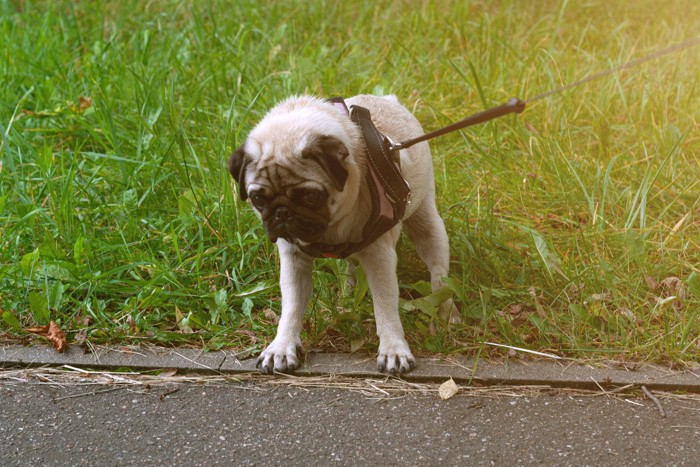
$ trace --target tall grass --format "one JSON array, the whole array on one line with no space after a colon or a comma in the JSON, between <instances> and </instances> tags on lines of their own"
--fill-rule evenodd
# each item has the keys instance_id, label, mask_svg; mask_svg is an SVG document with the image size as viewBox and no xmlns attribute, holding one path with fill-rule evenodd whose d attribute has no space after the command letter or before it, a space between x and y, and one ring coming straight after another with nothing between
<instances>
[{"instance_id":1,"label":"tall grass","mask_svg":"<svg viewBox=\"0 0 700 467\"><path fill-rule=\"evenodd\" d=\"M0 324L6 336L21 339L26 326L54 319L75 339L96 342L153 342L258 350L273 334L279 300L276 253L249 207L237 200L225 160L269 107L290 94L309 92L324 96L394 92L429 130L518 96L522 99L696 36L700 5L693 0L620 2L514 1L396 2L124 1L0 1L0 249ZM485 340L547 350L579 358L608 357L684 361L700 356L699 201L699 51L696 47L534 103L526 111L432 141L440 203L451 239L452 271L449 283L464 317L463 324L448 330L435 317L434 301L424 297L426 274L409 243L401 242L402 316L414 349L439 352L484 350ZM317 261L314 295L304 334L306 348L375 349L371 303L362 278L353 292L344 289L347 270L341 262Z\"/></svg>"}]
</instances>

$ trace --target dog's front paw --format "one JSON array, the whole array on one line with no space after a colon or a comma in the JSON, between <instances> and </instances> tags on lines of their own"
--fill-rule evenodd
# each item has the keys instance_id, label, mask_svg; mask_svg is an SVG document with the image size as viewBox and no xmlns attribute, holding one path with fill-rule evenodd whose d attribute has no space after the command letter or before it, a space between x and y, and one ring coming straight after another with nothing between
<instances>
[{"instance_id":1,"label":"dog's front paw","mask_svg":"<svg viewBox=\"0 0 700 467\"><path fill-rule=\"evenodd\" d=\"M264 373L271 374L274 372L283 372L281 373L291 372L300 366L299 358L302 352L301 342L297 339L283 339L275 338L271 344L261 353L256 362L256 367L260 368Z\"/></svg>"},{"instance_id":2,"label":"dog's front paw","mask_svg":"<svg viewBox=\"0 0 700 467\"><path fill-rule=\"evenodd\" d=\"M405 339L401 338L395 338L387 341L386 339L380 339L380 342L377 359L377 367L380 372L387 371L393 375L405 373L415 368L416 364L415 360Z\"/></svg>"}]
</instances>

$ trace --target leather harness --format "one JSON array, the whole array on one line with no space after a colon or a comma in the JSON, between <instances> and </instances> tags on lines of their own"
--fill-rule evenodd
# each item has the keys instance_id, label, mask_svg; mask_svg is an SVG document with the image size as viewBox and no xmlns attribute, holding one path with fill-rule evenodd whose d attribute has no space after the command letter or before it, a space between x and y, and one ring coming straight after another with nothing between
<instances>
[{"instance_id":1,"label":"leather harness","mask_svg":"<svg viewBox=\"0 0 700 467\"><path fill-rule=\"evenodd\" d=\"M360 127L367 153L367 167L366 182L370 192L372 209L370 217L364 227L362 240L358 242L345 242L338 244L313 243L303 244L297 240L292 240L303 252L313 257L332 258L345 258L363 249L400 222L403 216L411 194L410 187L401 174L400 167L399 151L392 149L393 142L379 131L373 124L369 110L360 106L351 106L349 110L341 97L328 100L335 105L341 106L349 115L352 121Z\"/></svg>"}]
</instances>

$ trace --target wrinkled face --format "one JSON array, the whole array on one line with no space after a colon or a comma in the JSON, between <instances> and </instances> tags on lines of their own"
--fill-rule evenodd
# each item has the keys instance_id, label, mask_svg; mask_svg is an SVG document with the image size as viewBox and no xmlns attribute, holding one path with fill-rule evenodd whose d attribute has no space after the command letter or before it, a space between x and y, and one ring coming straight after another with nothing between
<instances>
[{"instance_id":1,"label":"wrinkled face","mask_svg":"<svg viewBox=\"0 0 700 467\"><path fill-rule=\"evenodd\" d=\"M273 242L280 238L301 240L305 242L314 242L322 236L331 220L335 194L342 192L348 175L343 163L349 152L342 142L329 136L318 135L301 139L297 144L266 142L262 143L251 138L229 158L229 170L238 183L241 199L250 201L262 219L267 236Z\"/></svg>"},{"instance_id":2,"label":"wrinkled face","mask_svg":"<svg viewBox=\"0 0 700 467\"><path fill-rule=\"evenodd\" d=\"M271 241L275 242L279 238L294 238L309 242L315 241L323 234L330 220L329 215L328 202L329 192L320 182L296 175L293 171L280 165L273 165L261 168L246 189L250 200L254 208L259 212L267 234Z\"/></svg>"}]
</instances>

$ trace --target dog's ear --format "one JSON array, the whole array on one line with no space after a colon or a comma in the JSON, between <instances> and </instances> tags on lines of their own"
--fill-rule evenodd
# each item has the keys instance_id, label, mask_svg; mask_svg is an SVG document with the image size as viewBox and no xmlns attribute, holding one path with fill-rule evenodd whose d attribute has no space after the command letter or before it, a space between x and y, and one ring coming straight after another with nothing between
<instances>
[{"instance_id":1,"label":"dog's ear","mask_svg":"<svg viewBox=\"0 0 700 467\"><path fill-rule=\"evenodd\" d=\"M346 145L338 139L331 136L321 135L312 140L302 152L302 157L315 160L324 170L328 175L337 191L343 191L349 173L345 167L345 160L349 155L349 151Z\"/></svg>"},{"instance_id":2,"label":"dog's ear","mask_svg":"<svg viewBox=\"0 0 700 467\"><path fill-rule=\"evenodd\" d=\"M228 161L229 171L238 184L239 186L239 193L240 197L243 201L247 200L248 196L245 184L245 174L247 166L250 161L250 159L245 152L242 145L231 156Z\"/></svg>"}]
</instances>

